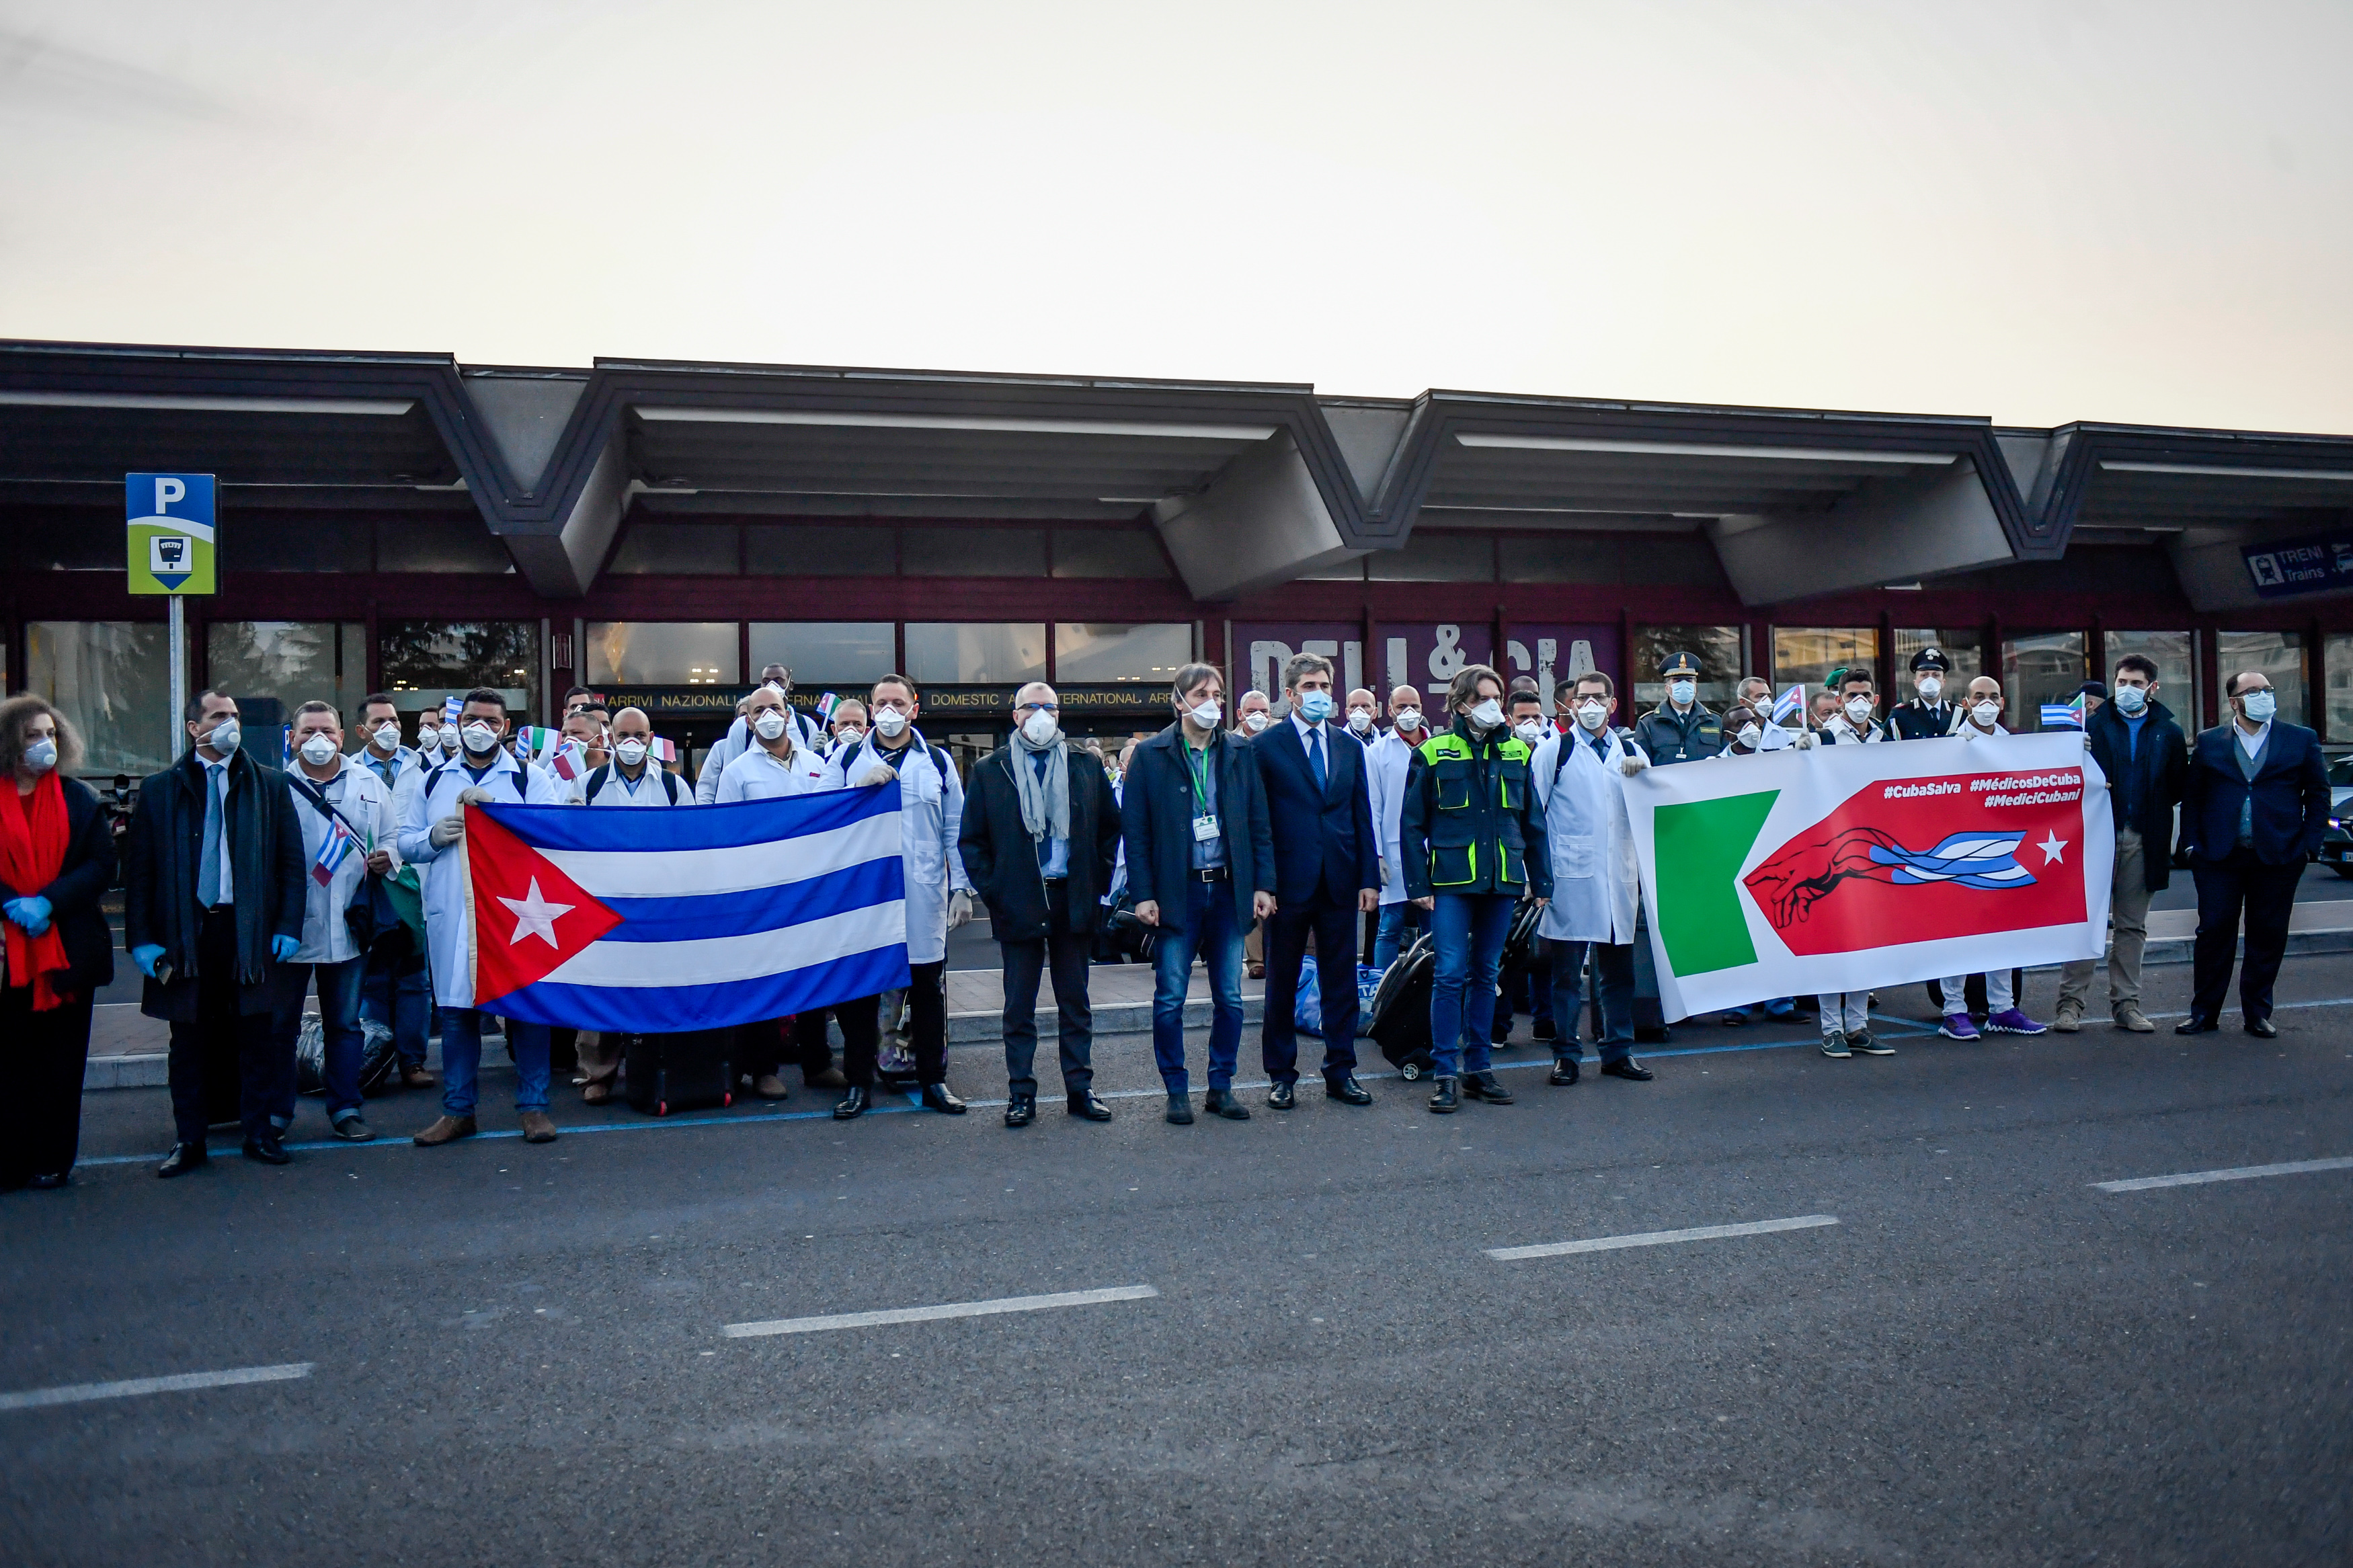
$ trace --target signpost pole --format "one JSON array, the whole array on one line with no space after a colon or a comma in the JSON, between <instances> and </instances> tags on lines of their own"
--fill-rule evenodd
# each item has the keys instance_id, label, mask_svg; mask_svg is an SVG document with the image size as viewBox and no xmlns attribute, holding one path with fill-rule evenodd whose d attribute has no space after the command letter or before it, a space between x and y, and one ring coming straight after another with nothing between
<instances>
[{"instance_id":1,"label":"signpost pole","mask_svg":"<svg viewBox=\"0 0 2353 1568\"><path fill-rule=\"evenodd\" d=\"M170 757L176 762L187 745L184 722L189 670L184 595L216 593L216 483L214 475L136 472L125 475L128 592L134 595L168 596L168 672Z\"/></svg>"},{"instance_id":2,"label":"signpost pole","mask_svg":"<svg viewBox=\"0 0 2353 1568\"><path fill-rule=\"evenodd\" d=\"M186 733L183 720L188 697L186 687L187 674L185 599L175 594L169 598L168 642L170 716L167 730L171 737L171 757L175 763L186 747Z\"/></svg>"}]
</instances>

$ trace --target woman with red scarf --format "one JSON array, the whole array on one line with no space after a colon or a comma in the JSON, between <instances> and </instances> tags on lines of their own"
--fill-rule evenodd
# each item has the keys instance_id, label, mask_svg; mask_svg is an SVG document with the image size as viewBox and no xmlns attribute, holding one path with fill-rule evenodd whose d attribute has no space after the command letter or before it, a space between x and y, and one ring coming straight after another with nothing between
<instances>
[{"instance_id":1,"label":"woman with red scarf","mask_svg":"<svg viewBox=\"0 0 2353 1568\"><path fill-rule=\"evenodd\" d=\"M5 982L0 982L0 1070L12 1089L0 1098L0 1189L64 1187L75 1161L94 993L112 979L112 938L100 904L115 868L111 831L94 792L64 773L80 761L79 741L55 709L37 696L20 695L0 703L0 957L5 957Z\"/></svg>"}]
</instances>

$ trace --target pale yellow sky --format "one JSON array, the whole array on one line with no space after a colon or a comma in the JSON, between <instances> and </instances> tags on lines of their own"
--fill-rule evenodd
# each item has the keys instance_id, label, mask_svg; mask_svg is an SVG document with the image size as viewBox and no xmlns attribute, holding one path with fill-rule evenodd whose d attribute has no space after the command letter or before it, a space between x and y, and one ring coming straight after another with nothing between
<instances>
[{"instance_id":1,"label":"pale yellow sky","mask_svg":"<svg viewBox=\"0 0 2353 1568\"><path fill-rule=\"evenodd\" d=\"M2027 425L2081 418L2353 433L2353 4L2002 3L1606 4L764 5L411 0L396 5L0 1L0 337L452 352L469 363L581 364L602 355L1312 382L1327 394L1411 395L1423 387L1984 415Z\"/></svg>"}]
</instances>

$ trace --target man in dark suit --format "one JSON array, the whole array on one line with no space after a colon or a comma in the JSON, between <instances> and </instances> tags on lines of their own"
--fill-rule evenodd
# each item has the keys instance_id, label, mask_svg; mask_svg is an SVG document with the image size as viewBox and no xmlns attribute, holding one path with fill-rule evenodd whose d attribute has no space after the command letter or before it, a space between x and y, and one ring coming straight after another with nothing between
<instances>
[{"instance_id":1,"label":"man in dark suit","mask_svg":"<svg viewBox=\"0 0 2353 1568\"><path fill-rule=\"evenodd\" d=\"M1293 657L1284 669L1289 717L1262 732L1251 745L1266 796L1276 872L1276 910L1268 922L1262 1049L1272 1109L1293 1109L1297 1078L1295 998L1309 932L1314 932L1324 1037L1323 1069L1327 1097L1352 1105L1370 1105L1373 1097L1355 1079L1356 932L1363 914L1377 910L1382 878L1364 750L1329 721L1336 712L1330 659L1308 652Z\"/></svg>"},{"instance_id":2,"label":"man in dark suit","mask_svg":"<svg viewBox=\"0 0 2353 1568\"><path fill-rule=\"evenodd\" d=\"M291 1075L292 1039L280 1051L272 1014L278 999L275 969L298 952L306 906L303 839L285 776L242 750L237 704L225 693L206 689L189 703L184 719L192 750L171 767L142 781L125 863L125 946L146 979L141 1010L170 1023L169 1076L176 1144L156 1173L173 1178L206 1163L205 1058L225 1047L237 1058L246 1156L277 1165L290 1160L269 1110L281 1079Z\"/></svg>"},{"instance_id":3,"label":"man in dark suit","mask_svg":"<svg viewBox=\"0 0 2353 1568\"><path fill-rule=\"evenodd\" d=\"M1167 1093L1166 1120L1179 1125L1192 1123L1185 1056L1184 1010L1193 961L1199 955L1208 972L1213 1000L1205 1111L1236 1121L1250 1116L1231 1093L1242 1022L1240 983L1244 931L1257 919L1275 912L1275 875L1264 792L1256 763L1245 741L1222 730L1222 677L1213 666L1190 663L1178 670L1171 689L1178 722L1137 746L1123 782L1122 819L1129 887L1138 919L1157 931L1155 949L1154 1051Z\"/></svg>"},{"instance_id":4,"label":"man in dark suit","mask_svg":"<svg viewBox=\"0 0 2353 1568\"><path fill-rule=\"evenodd\" d=\"M2273 985L2283 957L2296 887L2307 858L2327 830L2330 791L2316 731L2275 718L2276 696L2261 670L2243 670L2228 679L2225 694L2233 715L2229 722L2200 734L2193 749L2182 802L2181 836L2197 886L2199 903L2190 1016L2177 1026L2178 1035L2213 1032L2229 984L2242 910L2246 933L2239 996L2245 1029L2258 1037L2274 1038Z\"/></svg>"},{"instance_id":5,"label":"man in dark suit","mask_svg":"<svg viewBox=\"0 0 2353 1568\"><path fill-rule=\"evenodd\" d=\"M1008 1128L1028 1127L1036 1117L1036 1004L1041 972L1050 965L1058 1010L1060 1064L1069 1115L1105 1122L1113 1115L1092 1089L1092 1018L1088 991L1091 950L1120 845L1121 827L1108 777L1096 755L1068 742L1059 728L1059 700L1051 686L1034 681L1016 692L1013 737L973 768L961 820L959 847L967 876L989 909L992 934L1001 948L1004 1000L1002 1023L1008 1081Z\"/></svg>"}]
</instances>

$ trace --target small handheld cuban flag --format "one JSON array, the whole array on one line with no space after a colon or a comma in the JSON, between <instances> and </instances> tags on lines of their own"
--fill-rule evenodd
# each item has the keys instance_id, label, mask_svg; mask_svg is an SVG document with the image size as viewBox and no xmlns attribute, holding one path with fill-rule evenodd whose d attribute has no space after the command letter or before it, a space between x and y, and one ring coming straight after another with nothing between
<instances>
[{"instance_id":1,"label":"small handheld cuban flag","mask_svg":"<svg viewBox=\"0 0 2353 1568\"><path fill-rule=\"evenodd\" d=\"M2073 702L2065 704L2047 703L2041 704L2041 722L2043 729L2068 728L2082 730L2084 726L2084 697L2079 693Z\"/></svg>"},{"instance_id":2,"label":"small handheld cuban flag","mask_svg":"<svg viewBox=\"0 0 2353 1568\"><path fill-rule=\"evenodd\" d=\"M819 727L829 730L833 715L840 700L837 693L828 690L822 693L816 706L815 712Z\"/></svg>"},{"instance_id":3,"label":"small handheld cuban flag","mask_svg":"<svg viewBox=\"0 0 2353 1568\"><path fill-rule=\"evenodd\" d=\"M1805 689L1803 683L1796 683L1788 688L1777 700L1772 710L1772 721L1777 724L1787 724L1788 721L1800 715L1805 708Z\"/></svg>"},{"instance_id":4,"label":"small handheld cuban flag","mask_svg":"<svg viewBox=\"0 0 2353 1568\"><path fill-rule=\"evenodd\" d=\"M341 865L349 855L362 847L357 837L338 815L329 819L329 831L312 865L311 873L314 880L323 887L331 886Z\"/></svg>"},{"instance_id":5,"label":"small handheld cuban flag","mask_svg":"<svg viewBox=\"0 0 2353 1568\"><path fill-rule=\"evenodd\" d=\"M442 722L445 727L458 723L463 710L463 700L459 695L452 694L446 698L442 709Z\"/></svg>"}]
</instances>

